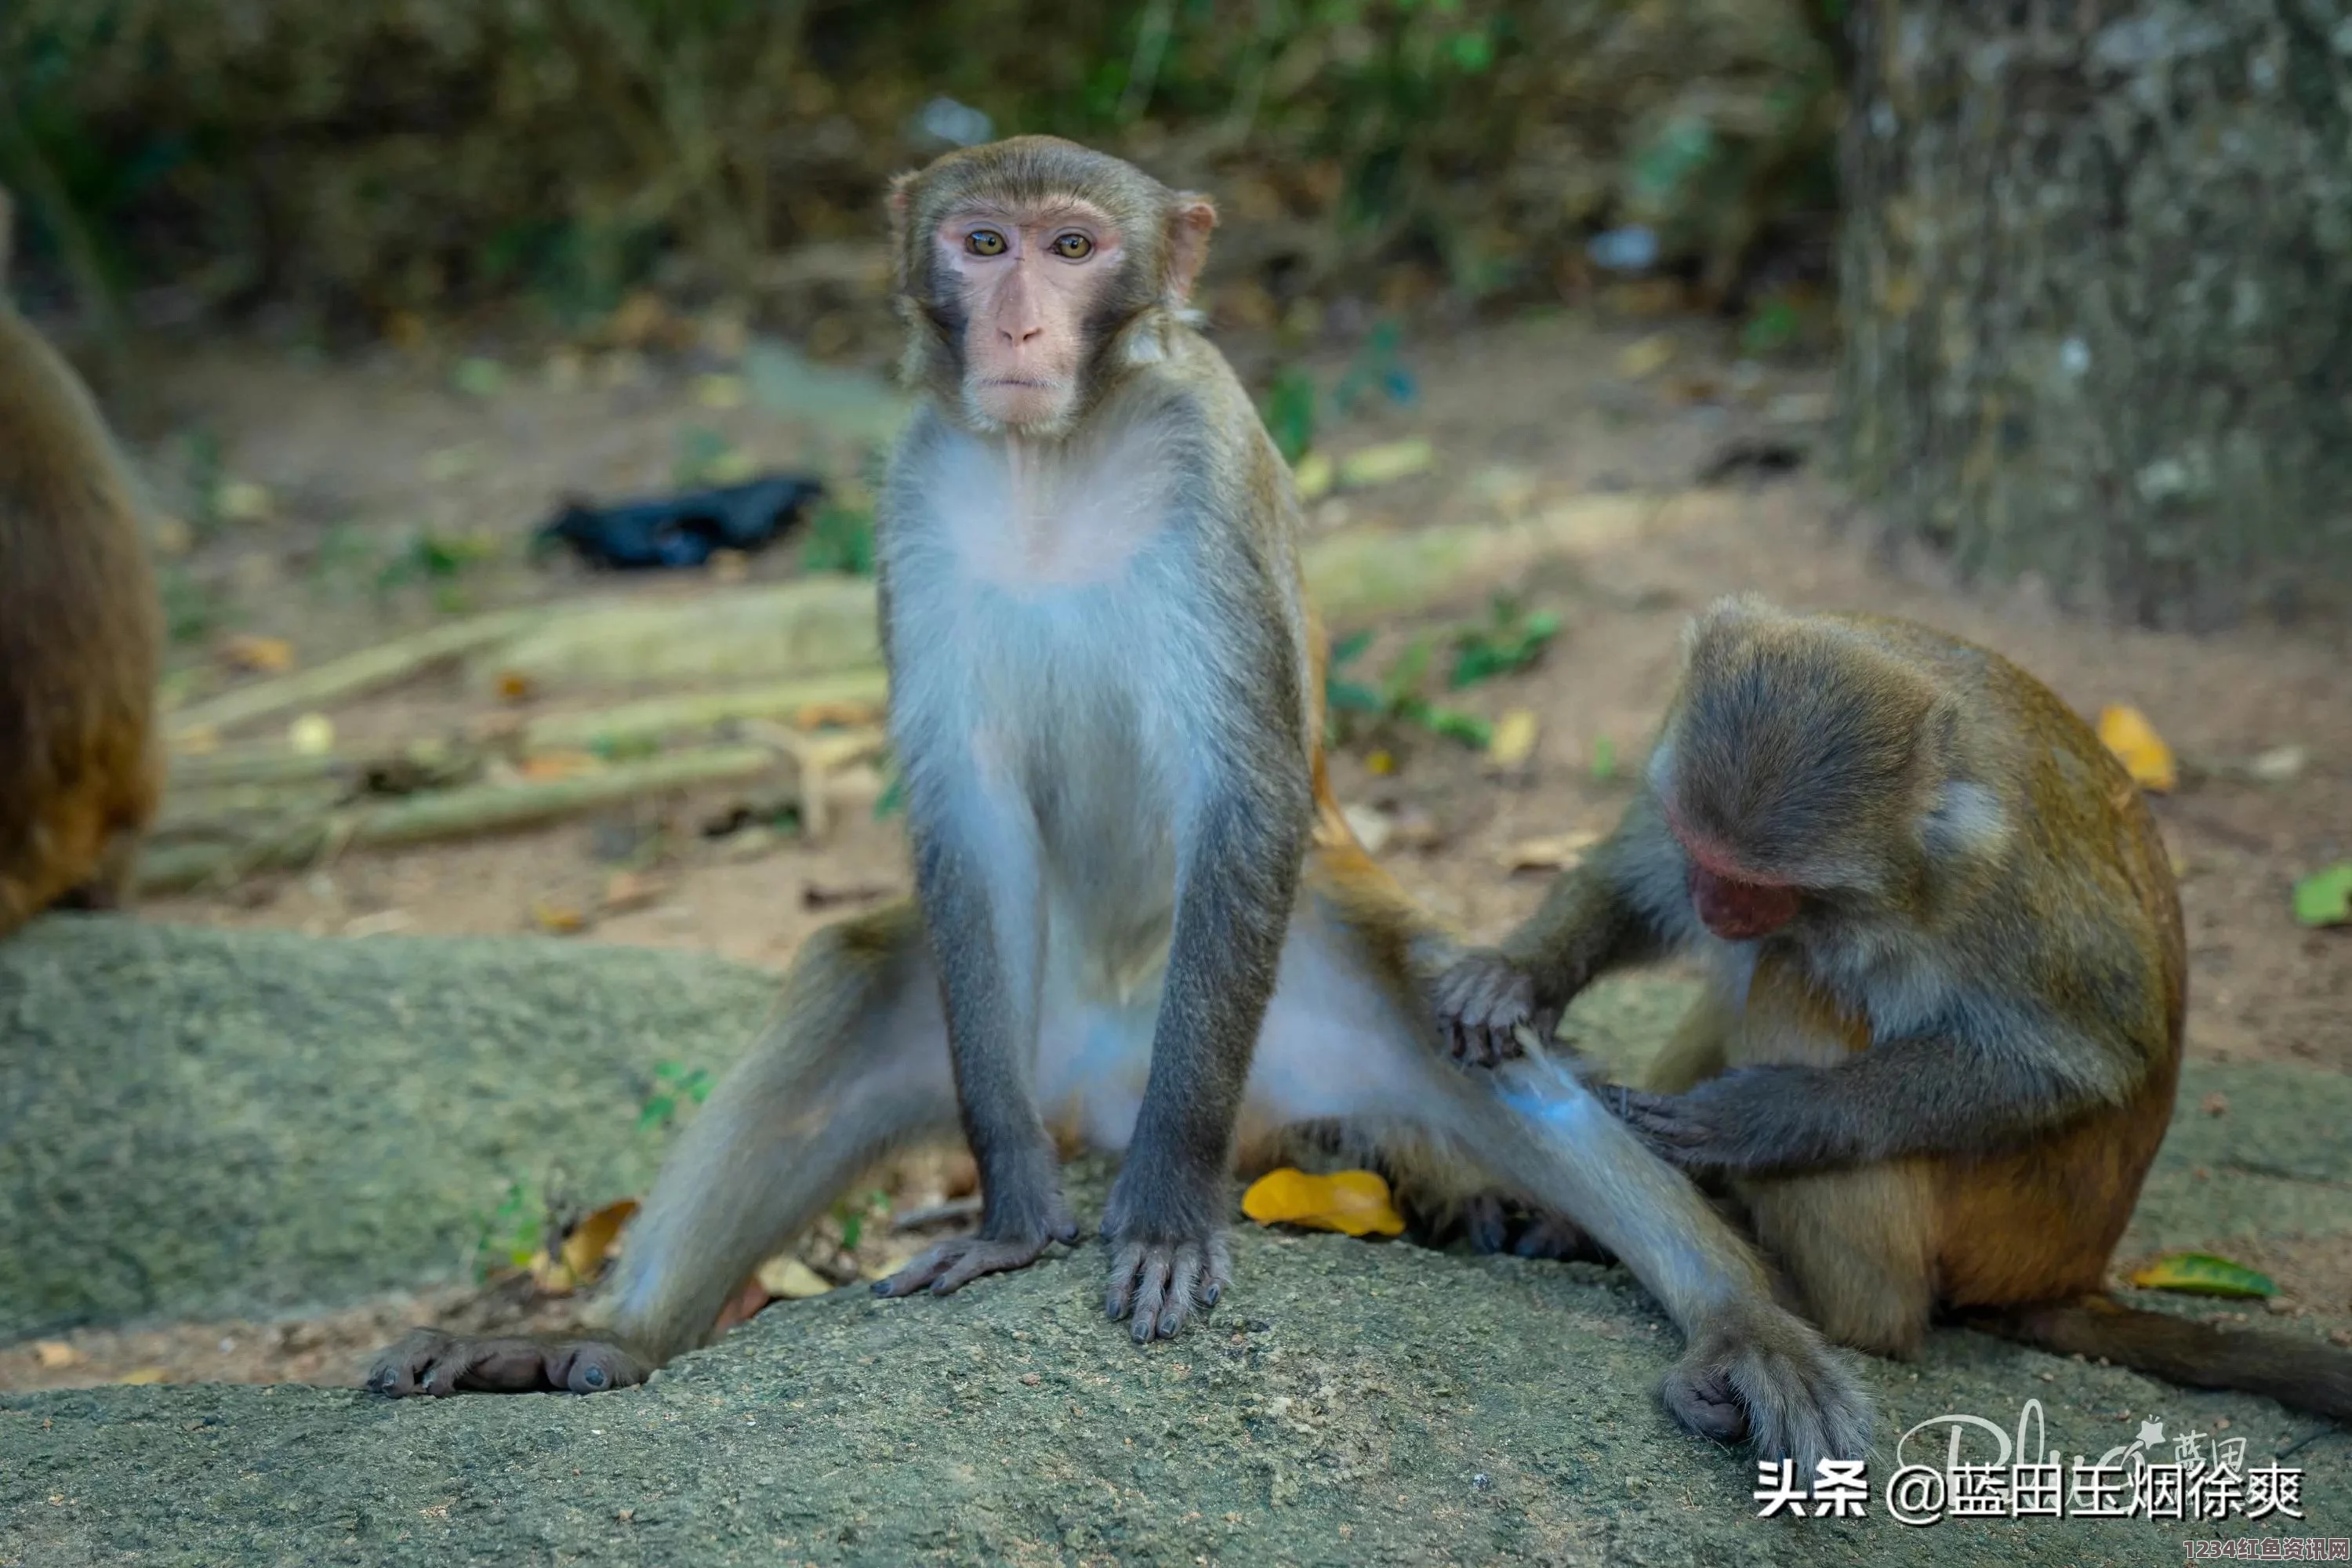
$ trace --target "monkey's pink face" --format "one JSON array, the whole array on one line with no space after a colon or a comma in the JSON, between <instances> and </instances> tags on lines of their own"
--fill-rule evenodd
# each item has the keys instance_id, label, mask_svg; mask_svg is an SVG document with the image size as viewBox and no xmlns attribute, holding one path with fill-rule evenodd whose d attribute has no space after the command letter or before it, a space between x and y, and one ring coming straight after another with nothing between
<instances>
[{"instance_id":1,"label":"monkey's pink face","mask_svg":"<svg viewBox=\"0 0 2352 1568\"><path fill-rule=\"evenodd\" d=\"M975 412L996 423L1015 427L1055 424L1069 414L1086 359L1088 318L1108 292L1123 261L1120 237L1105 214L1086 203L1060 202L1033 210L975 209L952 214L937 234L943 261L961 289L964 311L966 395Z\"/></svg>"},{"instance_id":2,"label":"monkey's pink face","mask_svg":"<svg viewBox=\"0 0 2352 1568\"><path fill-rule=\"evenodd\" d=\"M1767 879L1738 866L1721 847L1677 824L1671 828L1691 860L1686 886L1696 915L1710 932L1726 941L1750 941L1766 936L1786 925L1799 911L1801 892L1791 885Z\"/></svg>"}]
</instances>

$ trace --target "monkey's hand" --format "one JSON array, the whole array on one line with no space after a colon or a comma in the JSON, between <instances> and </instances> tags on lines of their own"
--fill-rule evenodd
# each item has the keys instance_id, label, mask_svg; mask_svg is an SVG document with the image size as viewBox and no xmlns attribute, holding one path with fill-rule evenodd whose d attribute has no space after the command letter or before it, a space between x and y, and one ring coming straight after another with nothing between
<instances>
[{"instance_id":1,"label":"monkey's hand","mask_svg":"<svg viewBox=\"0 0 2352 1568\"><path fill-rule=\"evenodd\" d=\"M1558 1028L1563 1007L1539 1004L1535 977L1496 949L1469 950L1434 982L1432 997L1441 1037L1455 1061L1486 1067L1521 1056L1526 1048L1517 1034L1520 1027L1529 1028L1539 1042L1549 1040Z\"/></svg>"},{"instance_id":2,"label":"monkey's hand","mask_svg":"<svg viewBox=\"0 0 2352 1568\"><path fill-rule=\"evenodd\" d=\"M1804 1100L1807 1081L1818 1078L1822 1069L1797 1065L1777 1064L1733 1069L1678 1095L1659 1095L1616 1086L1601 1090L1598 1097L1662 1157L1682 1168L1746 1173L1804 1163L1802 1152L1792 1147L1786 1119L1775 1110Z\"/></svg>"},{"instance_id":3,"label":"monkey's hand","mask_svg":"<svg viewBox=\"0 0 2352 1568\"><path fill-rule=\"evenodd\" d=\"M1799 1475L1811 1476L1820 1458L1855 1459L1866 1457L1872 1422L1872 1405L1846 1362L1812 1327L1765 1299L1735 1300L1691 1327L1685 1353L1668 1374L1661 1394L1674 1418L1695 1433L1728 1444L1748 1436L1761 1460L1793 1459Z\"/></svg>"},{"instance_id":4,"label":"monkey's hand","mask_svg":"<svg viewBox=\"0 0 2352 1568\"><path fill-rule=\"evenodd\" d=\"M1079 1231L1058 1191L1044 1200L1035 1219L1000 1220L992 1215L976 1235L945 1239L926 1250L896 1273L874 1285L874 1294L892 1298L904 1297L927 1287L935 1297L949 1294L983 1274L1014 1271L1033 1264L1054 1242L1074 1243Z\"/></svg>"},{"instance_id":5,"label":"monkey's hand","mask_svg":"<svg viewBox=\"0 0 2352 1568\"><path fill-rule=\"evenodd\" d=\"M380 1353L368 1373L367 1387L388 1397L446 1396L460 1393L596 1393L643 1383L651 1368L626 1347L604 1342L522 1338L459 1339L429 1328L419 1328Z\"/></svg>"}]
</instances>

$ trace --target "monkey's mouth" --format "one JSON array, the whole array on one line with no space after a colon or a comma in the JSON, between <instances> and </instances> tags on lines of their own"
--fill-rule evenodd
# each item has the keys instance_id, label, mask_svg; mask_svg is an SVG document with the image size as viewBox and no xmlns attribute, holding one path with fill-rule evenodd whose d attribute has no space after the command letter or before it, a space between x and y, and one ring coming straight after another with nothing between
<instances>
[{"instance_id":1,"label":"monkey's mouth","mask_svg":"<svg viewBox=\"0 0 2352 1568\"><path fill-rule=\"evenodd\" d=\"M1795 890L1788 887L1744 881L1722 876L1703 866L1694 865L1688 876L1688 891L1699 919L1713 934L1727 941L1749 941L1767 935L1789 922L1797 914L1801 900Z\"/></svg>"}]
</instances>

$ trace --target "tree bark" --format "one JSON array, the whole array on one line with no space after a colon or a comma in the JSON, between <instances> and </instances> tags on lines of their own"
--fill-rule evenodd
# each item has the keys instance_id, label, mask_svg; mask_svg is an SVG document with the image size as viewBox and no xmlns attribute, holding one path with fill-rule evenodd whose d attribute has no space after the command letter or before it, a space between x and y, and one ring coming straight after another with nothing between
<instances>
[{"instance_id":1,"label":"tree bark","mask_svg":"<svg viewBox=\"0 0 2352 1568\"><path fill-rule=\"evenodd\" d=\"M2063 600L2149 625L2202 627L2251 614L2323 614L2352 602L2352 5L2343 0L2039 0L1937 5L1864 0L1853 10L1853 88L1843 150L1842 446L1848 482L1892 540L1927 542L1973 580L2040 579Z\"/></svg>"}]
</instances>

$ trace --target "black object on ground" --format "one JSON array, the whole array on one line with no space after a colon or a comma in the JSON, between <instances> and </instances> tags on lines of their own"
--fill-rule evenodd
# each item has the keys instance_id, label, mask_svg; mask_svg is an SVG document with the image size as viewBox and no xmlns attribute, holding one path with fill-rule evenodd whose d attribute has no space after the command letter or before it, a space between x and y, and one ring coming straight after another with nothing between
<instances>
[{"instance_id":1,"label":"black object on ground","mask_svg":"<svg viewBox=\"0 0 2352 1568\"><path fill-rule=\"evenodd\" d=\"M824 492L821 482L806 476L774 474L735 484L601 506L572 500L538 531L535 542L543 548L564 542L591 565L619 569L686 568L704 565L717 550L753 552L772 543L797 521L807 505Z\"/></svg>"}]
</instances>

